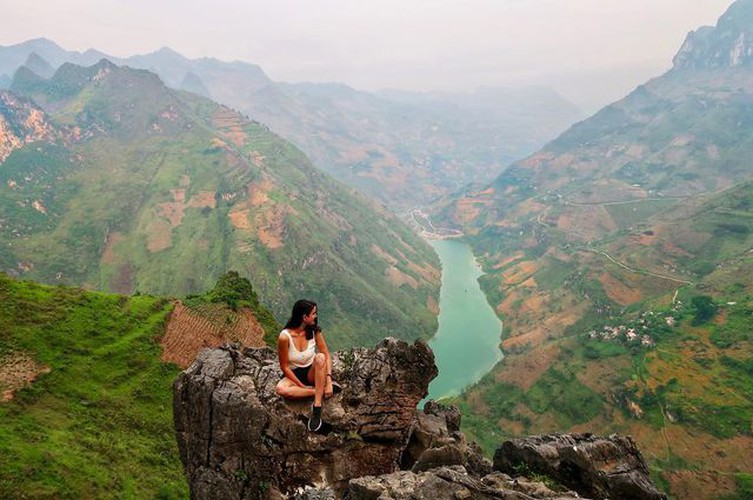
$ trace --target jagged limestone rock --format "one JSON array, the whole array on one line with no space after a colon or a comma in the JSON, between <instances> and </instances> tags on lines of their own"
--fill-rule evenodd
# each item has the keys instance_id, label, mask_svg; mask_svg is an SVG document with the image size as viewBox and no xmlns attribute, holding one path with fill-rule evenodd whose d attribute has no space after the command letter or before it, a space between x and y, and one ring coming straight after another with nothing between
<instances>
[{"instance_id":1,"label":"jagged limestone rock","mask_svg":"<svg viewBox=\"0 0 753 500\"><path fill-rule=\"evenodd\" d=\"M459 431L461 418L459 410L453 406L445 406L429 400L424 407L423 412L417 412L410 439L402 457L402 468L419 472L443 466L451 466L458 465L462 466L475 476L481 477L492 472L492 466L491 461L484 457L482 451L475 443L467 441L464 434Z\"/></svg>"},{"instance_id":2,"label":"jagged limestone rock","mask_svg":"<svg viewBox=\"0 0 753 500\"><path fill-rule=\"evenodd\" d=\"M437 375L433 353L423 341L412 345L393 339L386 339L373 349L357 349L333 354L333 376L343 387L343 391L325 402L323 416L329 432L322 434L308 432L305 425L311 401L287 401L275 394L275 386L281 376L275 352L271 348L245 349L230 346L204 351L191 366L178 377L174 384L174 417L180 453L194 498L260 498L275 490L287 494L298 488L311 485L329 485L339 492L345 489L349 480L358 477L397 471L414 422L416 405L426 395L429 382Z\"/></svg>"},{"instance_id":3,"label":"jagged limestone rock","mask_svg":"<svg viewBox=\"0 0 753 500\"><path fill-rule=\"evenodd\" d=\"M583 495L594 498L649 500L667 498L664 494L658 491L650 479L647 465L632 438L615 435L607 437L584 434L571 434L563 435L549 434L507 441L495 452L493 469L508 473L515 473L523 470L545 475Z\"/></svg>"},{"instance_id":4,"label":"jagged limestone rock","mask_svg":"<svg viewBox=\"0 0 753 500\"><path fill-rule=\"evenodd\" d=\"M471 475L461 466L441 467L424 472L403 471L377 477L365 477L350 481L348 492L348 500L373 500L382 499L405 500L421 499L444 500L470 499L477 500L496 499L525 500L545 498L559 500L582 498L572 492L556 492L539 483L532 483L525 481L518 481L498 472L494 472L482 478L477 478Z\"/></svg>"},{"instance_id":5,"label":"jagged limestone rock","mask_svg":"<svg viewBox=\"0 0 753 500\"><path fill-rule=\"evenodd\" d=\"M557 482L593 498L662 498L648 478L645 464L630 438L573 435L537 437L507 442L496 452L494 465L459 431L461 416L457 408L428 401L422 412L415 409L437 372L431 350L423 341L411 344L387 338L374 348L333 353L333 377L343 385L343 391L326 401L323 413L327 431L313 434L305 429L311 401L286 401L274 392L281 375L276 354L271 348L242 348L230 345L203 351L194 363L177 378L173 386L176 435L193 499L337 499L347 495L349 499L531 499L578 499L578 494L557 486ZM554 479L547 485L521 477L512 478L503 472L517 473L525 469Z\"/></svg>"}]
</instances>

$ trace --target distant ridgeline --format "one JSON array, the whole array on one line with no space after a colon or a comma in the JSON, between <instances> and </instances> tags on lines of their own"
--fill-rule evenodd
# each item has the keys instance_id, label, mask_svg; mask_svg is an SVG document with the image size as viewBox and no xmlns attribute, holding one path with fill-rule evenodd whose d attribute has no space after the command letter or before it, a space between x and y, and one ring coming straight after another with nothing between
<instances>
[{"instance_id":1,"label":"distant ridgeline","mask_svg":"<svg viewBox=\"0 0 753 500\"><path fill-rule=\"evenodd\" d=\"M526 88L520 89L486 88L465 94L386 91L377 93L357 91L343 84L282 83L273 81L256 65L240 62L229 63L210 58L188 59L168 48L149 54L117 59L93 50L82 53L64 50L49 40L37 39L0 49L0 89L9 86L11 75L28 80L50 77L52 70L67 62L89 67L104 57L119 65L155 71L168 87L193 92L240 111L267 125L274 131L297 145L319 167L343 182L386 203L392 210L404 210L425 204L470 183L484 183L494 178L507 164L532 152L583 116L575 106L549 88Z\"/></svg>"},{"instance_id":2,"label":"distant ridgeline","mask_svg":"<svg viewBox=\"0 0 753 500\"><path fill-rule=\"evenodd\" d=\"M25 67L17 71L10 92L0 92L0 269L9 274L48 283L66 283L127 294L137 292L179 296L209 289L221 274L231 268L251 279L278 319L286 317L295 299L306 297L321 303L321 320L333 346L364 345L388 335L416 338L429 336L437 328L435 315L440 276L437 258L429 246L386 210L315 169L299 150L241 114L195 94L168 89L157 76L147 71L118 67L104 60L88 68L65 63L47 80Z\"/></svg>"},{"instance_id":3,"label":"distant ridgeline","mask_svg":"<svg viewBox=\"0 0 753 500\"><path fill-rule=\"evenodd\" d=\"M691 33L676 58L674 68L568 130L537 153L513 165L484 189L468 193L445 208L434 220L463 229L487 272L481 283L505 323L505 361L459 401L466 415L467 431L490 443L503 435L574 429L603 433L618 431L634 435L666 489L680 498L710 498L725 494L752 495L753 403L753 171L753 0L735 2L716 25Z\"/></svg>"}]
</instances>

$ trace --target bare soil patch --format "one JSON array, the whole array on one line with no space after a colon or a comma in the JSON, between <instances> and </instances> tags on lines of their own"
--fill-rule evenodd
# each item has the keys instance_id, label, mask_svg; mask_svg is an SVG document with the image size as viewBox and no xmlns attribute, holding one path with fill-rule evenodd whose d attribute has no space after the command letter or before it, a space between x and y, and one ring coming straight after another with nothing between
<instances>
[{"instance_id":1,"label":"bare soil patch","mask_svg":"<svg viewBox=\"0 0 753 500\"><path fill-rule=\"evenodd\" d=\"M533 199L529 199L518 205L517 209L517 213L522 216L525 216L536 213L539 213L543 211L547 208L546 205L540 203Z\"/></svg>"},{"instance_id":2,"label":"bare soil patch","mask_svg":"<svg viewBox=\"0 0 753 500\"><path fill-rule=\"evenodd\" d=\"M565 212L561 214L557 220L557 227L562 230L568 232L574 232L588 237L595 238L602 235L616 230L617 226L612 218L604 207L600 206L592 206L590 207L571 207Z\"/></svg>"},{"instance_id":3,"label":"bare soil patch","mask_svg":"<svg viewBox=\"0 0 753 500\"><path fill-rule=\"evenodd\" d=\"M441 269L430 266L420 266L413 262L408 262L408 268L413 271L420 275L424 280L430 283L440 283L441 277Z\"/></svg>"},{"instance_id":4,"label":"bare soil patch","mask_svg":"<svg viewBox=\"0 0 753 500\"><path fill-rule=\"evenodd\" d=\"M167 219L173 228L180 226L185 212L185 204L182 202L169 202L157 205L156 209L159 216Z\"/></svg>"},{"instance_id":5,"label":"bare soil patch","mask_svg":"<svg viewBox=\"0 0 753 500\"><path fill-rule=\"evenodd\" d=\"M454 216L453 218L455 222L462 223L468 223L476 219L481 213L483 209L492 204L492 199L487 195L478 193L482 197L468 197L458 200L455 204Z\"/></svg>"},{"instance_id":6,"label":"bare soil patch","mask_svg":"<svg viewBox=\"0 0 753 500\"><path fill-rule=\"evenodd\" d=\"M378 246L372 243L370 250L373 254L385 261L391 265L396 265L398 260Z\"/></svg>"},{"instance_id":7,"label":"bare soil patch","mask_svg":"<svg viewBox=\"0 0 753 500\"><path fill-rule=\"evenodd\" d=\"M124 295L131 295L134 291L133 269L129 260L119 266L116 274L110 279L110 288L113 292Z\"/></svg>"},{"instance_id":8,"label":"bare soil patch","mask_svg":"<svg viewBox=\"0 0 753 500\"><path fill-rule=\"evenodd\" d=\"M503 348L507 350L522 347L527 345L536 346L551 338L559 336L567 326L574 324L582 315L587 306L586 302L582 302L565 308L559 313L548 311L549 308L543 309L544 313L535 318L524 318L526 323L524 325L522 317L518 317L510 327L512 331L516 332L515 336L509 338L503 341ZM520 316L520 312L516 313Z\"/></svg>"},{"instance_id":9,"label":"bare soil patch","mask_svg":"<svg viewBox=\"0 0 753 500\"><path fill-rule=\"evenodd\" d=\"M672 495L676 498L683 499L712 500L736 492L736 485L734 477L715 471L670 471L662 474L665 479L669 482Z\"/></svg>"},{"instance_id":10,"label":"bare soil patch","mask_svg":"<svg viewBox=\"0 0 753 500\"><path fill-rule=\"evenodd\" d=\"M554 154L549 152L540 152L533 155L528 158L521 161L522 164L526 166L534 169L538 169L542 163L548 162L556 157Z\"/></svg>"},{"instance_id":11,"label":"bare soil patch","mask_svg":"<svg viewBox=\"0 0 753 500\"><path fill-rule=\"evenodd\" d=\"M533 261L524 261L516 264L502 274L504 285L512 285L520 283L529 277L538 270L538 265Z\"/></svg>"},{"instance_id":12,"label":"bare soil patch","mask_svg":"<svg viewBox=\"0 0 753 500\"><path fill-rule=\"evenodd\" d=\"M521 420L525 417L529 419L532 427L536 428L538 432L545 433L560 432L560 427L556 420L555 412L545 412L541 414L536 413L523 403L519 403L513 411L513 415L519 416Z\"/></svg>"},{"instance_id":13,"label":"bare soil patch","mask_svg":"<svg viewBox=\"0 0 753 500\"><path fill-rule=\"evenodd\" d=\"M495 377L496 382L513 384L527 391L554 362L559 354L560 348L552 342L548 344L535 346L528 351L520 354L510 355L506 356L503 368L499 370Z\"/></svg>"},{"instance_id":14,"label":"bare soil patch","mask_svg":"<svg viewBox=\"0 0 753 500\"><path fill-rule=\"evenodd\" d=\"M104 249L102 254L101 261L102 264L111 264L117 261L117 256L114 247L125 238L122 233L115 231L108 234Z\"/></svg>"},{"instance_id":15,"label":"bare soil patch","mask_svg":"<svg viewBox=\"0 0 753 500\"><path fill-rule=\"evenodd\" d=\"M608 297L614 301L621 305L629 305L639 301L642 299L642 294L640 289L634 284L628 284L621 281L614 276L606 272L599 277L599 279Z\"/></svg>"},{"instance_id":16,"label":"bare soil patch","mask_svg":"<svg viewBox=\"0 0 753 500\"><path fill-rule=\"evenodd\" d=\"M218 305L208 305L196 310L188 308L178 301L169 318L165 334L161 340L163 351L161 358L164 361L174 363L183 368L189 367L201 350L219 346L227 342L240 342L245 346L260 347L265 345L263 341L264 330L250 310L244 308L236 312L227 307Z\"/></svg>"},{"instance_id":17,"label":"bare soil patch","mask_svg":"<svg viewBox=\"0 0 753 500\"><path fill-rule=\"evenodd\" d=\"M717 146L713 144L711 144L707 146L706 151L709 158L713 160L717 160L721 157Z\"/></svg>"},{"instance_id":18,"label":"bare soil patch","mask_svg":"<svg viewBox=\"0 0 753 500\"><path fill-rule=\"evenodd\" d=\"M439 305L437 301L434 297L430 296L428 297L427 298L427 308L432 314L439 315L440 311L440 309Z\"/></svg>"},{"instance_id":19,"label":"bare soil patch","mask_svg":"<svg viewBox=\"0 0 753 500\"><path fill-rule=\"evenodd\" d=\"M696 249L700 248L712 238L712 234L708 233L695 232L691 227L685 226L675 226L670 227L666 232L670 234L662 241L665 251L671 254L675 253L686 256L690 255L688 251L692 252ZM669 243L674 241L675 244Z\"/></svg>"},{"instance_id":20,"label":"bare soil patch","mask_svg":"<svg viewBox=\"0 0 753 500\"><path fill-rule=\"evenodd\" d=\"M147 248L152 254L166 249L172 247L172 228L170 224L163 220L157 220L152 222L147 229Z\"/></svg>"},{"instance_id":21,"label":"bare soil patch","mask_svg":"<svg viewBox=\"0 0 753 500\"><path fill-rule=\"evenodd\" d=\"M251 151L250 155L253 163L258 167L262 167L264 165L264 161L266 157L264 156L259 152L255 150Z\"/></svg>"},{"instance_id":22,"label":"bare soil patch","mask_svg":"<svg viewBox=\"0 0 753 500\"><path fill-rule=\"evenodd\" d=\"M256 216L255 221L258 226L258 237L262 244L271 249L275 249L283 247L283 233L285 228L284 221L288 209L284 206L274 206Z\"/></svg>"},{"instance_id":23,"label":"bare soil patch","mask_svg":"<svg viewBox=\"0 0 753 500\"><path fill-rule=\"evenodd\" d=\"M250 229L253 227L249 216L251 211L249 209L245 209L246 210L231 211L228 215L234 228L239 229Z\"/></svg>"},{"instance_id":24,"label":"bare soil patch","mask_svg":"<svg viewBox=\"0 0 753 500\"><path fill-rule=\"evenodd\" d=\"M247 135L243 128L245 122L237 113L225 108L220 108L215 114L213 118L213 123L217 128L221 130L222 136L238 147L245 145L247 139Z\"/></svg>"},{"instance_id":25,"label":"bare soil patch","mask_svg":"<svg viewBox=\"0 0 753 500\"><path fill-rule=\"evenodd\" d=\"M269 201L268 193L270 193L274 186L270 179L265 176L258 182L252 182L247 185L248 199L251 206L261 206Z\"/></svg>"},{"instance_id":26,"label":"bare soil patch","mask_svg":"<svg viewBox=\"0 0 753 500\"><path fill-rule=\"evenodd\" d=\"M487 403L486 402L483 397L482 391L478 389L473 389L468 392L466 398L468 403L472 409L474 414L486 416L488 417L491 413Z\"/></svg>"},{"instance_id":27,"label":"bare soil patch","mask_svg":"<svg viewBox=\"0 0 753 500\"><path fill-rule=\"evenodd\" d=\"M522 436L525 432L525 427L520 420L509 420L504 418L500 418L497 422L497 427L503 431L504 433L509 434L516 436Z\"/></svg>"},{"instance_id":28,"label":"bare soil patch","mask_svg":"<svg viewBox=\"0 0 753 500\"><path fill-rule=\"evenodd\" d=\"M512 263L525 257L525 254L522 252L516 252L516 253L504 260L491 267L496 270L497 270L505 267Z\"/></svg>"},{"instance_id":29,"label":"bare soil patch","mask_svg":"<svg viewBox=\"0 0 753 500\"><path fill-rule=\"evenodd\" d=\"M174 202L181 202L181 203L185 201L186 193L186 192L185 188L178 188L174 189L170 190Z\"/></svg>"},{"instance_id":30,"label":"bare soil patch","mask_svg":"<svg viewBox=\"0 0 753 500\"><path fill-rule=\"evenodd\" d=\"M592 361L588 362L584 370L577 374L578 380L586 386L600 394L607 394L614 386L614 380L618 372L630 366L630 360L626 357L622 358L611 358L607 360Z\"/></svg>"},{"instance_id":31,"label":"bare soil patch","mask_svg":"<svg viewBox=\"0 0 753 500\"><path fill-rule=\"evenodd\" d=\"M644 232L640 234L640 235L636 237L632 237L631 240L636 242L640 245L645 246L653 246L657 241L659 236L658 231L654 230L648 232Z\"/></svg>"},{"instance_id":32,"label":"bare soil patch","mask_svg":"<svg viewBox=\"0 0 753 500\"><path fill-rule=\"evenodd\" d=\"M390 282L397 287L404 285L408 285L410 287L415 290L419 287L418 283L416 279L404 273L395 267L391 266L385 270L385 274Z\"/></svg>"},{"instance_id":33,"label":"bare soil patch","mask_svg":"<svg viewBox=\"0 0 753 500\"><path fill-rule=\"evenodd\" d=\"M203 190L194 195L188 202L187 206L193 208L202 208L206 207L211 208L216 208L216 201L215 192L211 191Z\"/></svg>"},{"instance_id":34,"label":"bare soil patch","mask_svg":"<svg viewBox=\"0 0 753 500\"><path fill-rule=\"evenodd\" d=\"M30 355L22 352L14 352L1 358L0 359L0 401L5 402L11 400L15 391L19 390L29 385L40 375L51 372L50 368L43 365L34 360Z\"/></svg>"}]
</instances>

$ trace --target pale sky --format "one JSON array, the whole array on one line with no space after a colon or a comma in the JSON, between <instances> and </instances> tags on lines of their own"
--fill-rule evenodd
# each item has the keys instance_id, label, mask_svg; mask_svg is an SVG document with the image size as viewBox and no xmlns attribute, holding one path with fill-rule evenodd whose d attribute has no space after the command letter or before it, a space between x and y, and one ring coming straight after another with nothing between
<instances>
[{"instance_id":1,"label":"pale sky","mask_svg":"<svg viewBox=\"0 0 753 500\"><path fill-rule=\"evenodd\" d=\"M394 88L410 90L471 90L478 86L546 84L562 90L569 85L575 89L593 74L637 84L670 68L672 58L689 31L704 25L714 25L733 0L211 0L0 0L0 44L5 46L43 36L70 50L96 49L120 57L152 52L166 45L190 58L209 56L228 61L239 60L258 64L276 81L338 81L363 90Z\"/></svg>"}]
</instances>

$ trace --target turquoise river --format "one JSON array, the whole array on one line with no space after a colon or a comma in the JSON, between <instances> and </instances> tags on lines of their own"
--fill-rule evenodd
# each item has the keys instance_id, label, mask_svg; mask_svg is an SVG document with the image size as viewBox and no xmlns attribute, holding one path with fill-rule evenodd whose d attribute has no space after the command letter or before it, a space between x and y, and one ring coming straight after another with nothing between
<instances>
[{"instance_id":1,"label":"turquoise river","mask_svg":"<svg viewBox=\"0 0 753 500\"><path fill-rule=\"evenodd\" d=\"M477 281L483 273L472 253L469 246L456 240L431 240L431 244L437 253L442 265L442 275L438 330L429 343L434 352L439 374L430 384L428 399L438 399L459 394L465 387L476 382L492 368L503 357L499 348L502 324L487 301Z\"/></svg>"}]
</instances>

